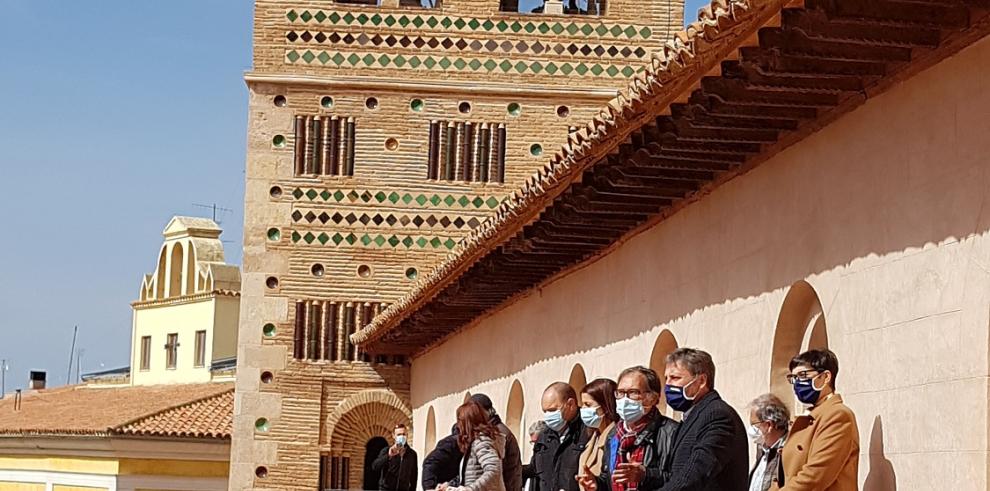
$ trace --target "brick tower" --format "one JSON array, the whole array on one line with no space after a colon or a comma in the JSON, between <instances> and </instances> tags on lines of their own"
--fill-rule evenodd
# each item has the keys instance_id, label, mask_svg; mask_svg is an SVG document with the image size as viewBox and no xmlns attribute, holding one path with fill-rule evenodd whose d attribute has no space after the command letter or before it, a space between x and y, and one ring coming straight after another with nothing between
<instances>
[{"instance_id":1,"label":"brick tower","mask_svg":"<svg viewBox=\"0 0 990 491\"><path fill-rule=\"evenodd\" d=\"M241 321L239 335L235 425L231 460L230 489L360 489L366 485L365 456L380 449L395 423L411 424L410 373L404 358L371 358L355 349L347 337L409 289L420 274L424 274L566 141L569 131L584 124L650 60L650 53L682 24L683 0L649 2L568 0L529 5L517 0L368 0L351 1L257 0L254 23L254 69L248 74L249 112ZM415 448L421 452L435 444L413 429Z\"/></svg>"}]
</instances>

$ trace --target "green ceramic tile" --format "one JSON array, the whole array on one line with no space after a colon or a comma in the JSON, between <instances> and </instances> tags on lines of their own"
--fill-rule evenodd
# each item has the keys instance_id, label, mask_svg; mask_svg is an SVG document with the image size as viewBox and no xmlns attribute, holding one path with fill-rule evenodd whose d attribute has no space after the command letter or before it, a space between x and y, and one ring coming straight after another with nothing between
<instances>
[{"instance_id":1,"label":"green ceramic tile","mask_svg":"<svg viewBox=\"0 0 990 491\"><path fill-rule=\"evenodd\" d=\"M311 232L307 232L303 237L303 239L307 244L311 244L315 238L315 237Z\"/></svg>"},{"instance_id":2,"label":"green ceramic tile","mask_svg":"<svg viewBox=\"0 0 990 491\"><path fill-rule=\"evenodd\" d=\"M384 236L380 235L377 235L374 240L375 244L380 247L383 246L386 240Z\"/></svg>"},{"instance_id":3,"label":"green ceramic tile","mask_svg":"<svg viewBox=\"0 0 990 491\"><path fill-rule=\"evenodd\" d=\"M298 241L302 238L301 237L299 233L295 231L293 231L291 235L291 238L292 242L300 242Z\"/></svg>"},{"instance_id":4,"label":"green ceramic tile","mask_svg":"<svg viewBox=\"0 0 990 491\"><path fill-rule=\"evenodd\" d=\"M470 199L465 196L461 196L458 200L458 204L460 204L460 206L465 207L470 203Z\"/></svg>"},{"instance_id":5,"label":"green ceramic tile","mask_svg":"<svg viewBox=\"0 0 990 491\"><path fill-rule=\"evenodd\" d=\"M306 193L306 195L310 200L314 200L318 195L317 191L313 189L309 189Z\"/></svg>"},{"instance_id":6,"label":"green ceramic tile","mask_svg":"<svg viewBox=\"0 0 990 491\"><path fill-rule=\"evenodd\" d=\"M300 14L300 19L304 21L305 22L307 22L312 19L312 14L307 10L308 11L303 11L301 15Z\"/></svg>"},{"instance_id":7,"label":"green ceramic tile","mask_svg":"<svg viewBox=\"0 0 990 491\"><path fill-rule=\"evenodd\" d=\"M500 203L498 199L494 197L489 197L486 201L486 203L488 207L493 209L497 207Z\"/></svg>"},{"instance_id":8,"label":"green ceramic tile","mask_svg":"<svg viewBox=\"0 0 990 491\"><path fill-rule=\"evenodd\" d=\"M291 62L295 62L300 58L299 54L294 50L290 50L286 55L287 59Z\"/></svg>"},{"instance_id":9,"label":"green ceramic tile","mask_svg":"<svg viewBox=\"0 0 990 491\"><path fill-rule=\"evenodd\" d=\"M329 240L329 236L325 233L321 233L317 238L317 240L322 244L320 245L325 245Z\"/></svg>"},{"instance_id":10,"label":"green ceramic tile","mask_svg":"<svg viewBox=\"0 0 990 491\"><path fill-rule=\"evenodd\" d=\"M322 10L317 12L314 16L314 18L317 22L322 23L327 19L327 16Z\"/></svg>"},{"instance_id":11,"label":"green ceramic tile","mask_svg":"<svg viewBox=\"0 0 990 491\"><path fill-rule=\"evenodd\" d=\"M291 22L293 22L298 18L298 14L293 10L289 10L286 15L287 19Z\"/></svg>"}]
</instances>

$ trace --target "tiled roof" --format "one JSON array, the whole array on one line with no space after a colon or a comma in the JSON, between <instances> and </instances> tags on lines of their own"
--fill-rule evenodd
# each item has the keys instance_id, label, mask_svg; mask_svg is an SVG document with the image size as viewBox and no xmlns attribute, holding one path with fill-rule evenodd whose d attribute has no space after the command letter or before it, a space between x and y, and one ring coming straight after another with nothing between
<instances>
[{"instance_id":1,"label":"tiled roof","mask_svg":"<svg viewBox=\"0 0 990 491\"><path fill-rule=\"evenodd\" d=\"M131 435L212 438L229 438L232 426L233 398L233 385L228 383L205 383L147 386L105 387L81 385L24 393L20 409L15 410L13 394L0 401L0 436L35 436L80 435L106 436L127 434Z\"/></svg>"},{"instance_id":2,"label":"tiled roof","mask_svg":"<svg viewBox=\"0 0 990 491\"><path fill-rule=\"evenodd\" d=\"M588 124L569 135L567 144L518 190L505 199L490 219L471 231L429 275L423 275L411 290L350 338L369 353L416 355L473 321L560 274L603 255L626 238L653 225L800 140L888 88L990 32L990 18L984 0L857 1L853 0L712 0L695 21L651 55L653 61Z\"/></svg>"},{"instance_id":3,"label":"tiled roof","mask_svg":"<svg viewBox=\"0 0 990 491\"><path fill-rule=\"evenodd\" d=\"M148 436L160 436L202 438L230 438L233 416L234 393L231 389L225 392L182 405L176 406L118 427L115 432L122 434Z\"/></svg>"},{"instance_id":4,"label":"tiled roof","mask_svg":"<svg viewBox=\"0 0 990 491\"><path fill-rule=\"evenodd\" d=\"M567 190L570 183L581 176L584 169L594 164L606 153L656 113L656 108L667 106L741 42L741 33L749 34L780 11L789 0L715 0L698 11L698 19L676 34L660 49L651 54L652 61L645 71L633 77L628 87L612 100L585 126L570 134L566 145L559 151L518 190L505 199L494 215L462 240L433 271L417 282L410 292L379 315L367 326L350 337L353 342L364 345L376 340L398 325L416 309L432 300L444 286L448 285L496 244L502 243L523 226L534 219L557 196Z\"/></svg>"}]
</instances>

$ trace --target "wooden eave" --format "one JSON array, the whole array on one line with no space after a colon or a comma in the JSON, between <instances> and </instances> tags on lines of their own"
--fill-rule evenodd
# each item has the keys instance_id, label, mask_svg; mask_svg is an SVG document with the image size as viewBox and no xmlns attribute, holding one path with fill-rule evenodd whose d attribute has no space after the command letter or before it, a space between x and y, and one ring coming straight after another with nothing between
<instances>
[{"instance_id":1,"label":"wooden eave","mask_svg":"<svg viewBox=\"0 0 990 491\"><path fill-rule=\"evenodd\" d=\"M479 318L550 279L608 252L625 238L651 226L735 176L745 172L890 87L990 33L989 0L807 0L799 2L749 0L714 2L700 13L700 19L652 56L654 63L591 122L571 135L567 146L498 209L495 216L467 236L437 268L414 285L414 289L351 338L369 353L416 355Z\"/></svg>"}]
</instances>

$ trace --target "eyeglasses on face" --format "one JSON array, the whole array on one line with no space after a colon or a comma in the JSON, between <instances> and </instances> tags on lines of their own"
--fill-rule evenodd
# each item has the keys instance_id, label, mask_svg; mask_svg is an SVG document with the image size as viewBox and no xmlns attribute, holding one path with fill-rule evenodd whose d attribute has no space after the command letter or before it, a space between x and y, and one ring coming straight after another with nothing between
<instances>
[{"instance_id":1,"label":"eyeglasses on face","mask_svg":"<svg viewBox=\"0 0 990 491\"><path fill-rule=\"evenodd\" d=\"M617 390L613 393L616 399L621 399L627 397L633 400L640 400L643 396L651 393L653 391L644 391L637 389L629 389L627 390Z\"/></svg>"},{"instance_id":2,"label":"eyeglasses on face","mask_svg":"<svg viewBox=\"0 0 990 491\"><path fill-rule=\"evenodd\" d=\"M786 381L792 385L798 381L802 381L802 382L810 380L816 377L822 373L822 371L816 369L812 369L786 375Z\"/></svg>"}]
</instances>

